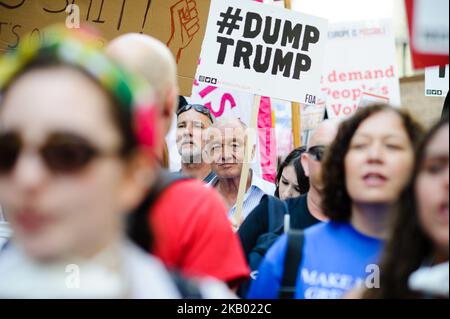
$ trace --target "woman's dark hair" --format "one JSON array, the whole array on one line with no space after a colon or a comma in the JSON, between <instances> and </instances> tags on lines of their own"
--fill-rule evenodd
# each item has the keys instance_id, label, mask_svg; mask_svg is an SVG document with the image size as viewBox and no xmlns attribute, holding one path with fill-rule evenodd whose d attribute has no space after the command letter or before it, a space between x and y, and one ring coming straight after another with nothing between
<instances>
[{"instance_id":1,"label":"woman's dark hair","mask_svg":"<svg viewBox=\"0 0 450 319\"><path fill-rule=\"evenodd\" d=\"M306 151L306 147L301 147L293 150L286 158L279 167L278 172L276 178L276 185L277 187L275 193L275 197L279 198L279 186L282 176L284 169L289 166L293 165L295 169L297 177L297 182L300 189L300 194L306 194L309 190L309 180L305 173L300 160L302 154Z\"/></svg>"},{"instance_id":2,"label":"woman's dark hair","mask_svg":"<svg viewBox=\"0 0 450 319\"><path fill-rule=\"evenodd\" d=\"M421 295L412 291L408 287L408 280L411 273L418 269L426 259L432 256L433 252L433 243L421 228L418 215L417 202L415 191L415 185L426 155L426 150L429 143L433 139L440 129L449 124L448 118L436 125L428 132L418 149L416 155L417 159L412 177L403 191L395 208L394 212L390 239L387 243L384 252L380 268L380 288L366 290L363 296L365 298L381 298L385 299L412 298L417 298Z\"/></svg>"},{"instance_id":3,"label":"woman's dark hair","mask_svg":"<svg viewBox=\"0 0 450 319\"><path fill-rule=\"evenodd\" d=\"M341 123L337 136L326 153L322 169L324 187L322 198L322 207L324 212L329 219L333 221L341 221L346 222L350 220L351 214L351 207L352 201L348 193L346 183L345 159L348 152L352 138L359 127L364 121L375 114L382 112L395 112L401 119L405 129L415 150L423 134L423 129L411 116L403 111L384 104L379 104L360 109L352 117Z\"/></svg>"}]
</instances>

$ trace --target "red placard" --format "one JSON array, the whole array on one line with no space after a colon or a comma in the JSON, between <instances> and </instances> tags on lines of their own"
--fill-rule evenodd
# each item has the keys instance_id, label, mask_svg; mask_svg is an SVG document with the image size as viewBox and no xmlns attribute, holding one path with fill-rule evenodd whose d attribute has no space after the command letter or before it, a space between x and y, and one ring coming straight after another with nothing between
<instances>
[{"instance_id":1,"label":"red placard","mask_svg":"<svg viewBox=\"0 0 450 319\"><path fill-rule=\"evenodd\" d=\"M444 66L449 63L449 55L440 55L423 53L416 50L414 40L414 15L416 14L415 9L415 0L405 0L406 9L408 20L408 24L410 39L410 44L413 63L413 67L416 69L421 69L430 66Z\"/></svg>"}]
</instances>

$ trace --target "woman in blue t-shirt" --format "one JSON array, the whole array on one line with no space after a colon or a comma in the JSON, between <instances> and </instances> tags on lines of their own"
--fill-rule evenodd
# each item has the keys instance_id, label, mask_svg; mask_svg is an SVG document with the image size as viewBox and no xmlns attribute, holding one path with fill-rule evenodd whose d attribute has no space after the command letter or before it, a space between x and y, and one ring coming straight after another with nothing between
<instances>
[{"instance_id":1,"label":"woman in blue t-shirt","mask_svg":"<svg viewBox=\"0 0 450 319\"><path fill-rule=\"evenodd\" d=\"M427 135L417 153L417 161L412 179L400 196L391 235L386 247L380 267L382 269L379 289L368 289L353 293L351 297L375 298L379 299L420 298L449 298L449 122L448 117L433 127Z\"/></svg>"},{"instance_id":2,"label":"woman in blue t-shirt","mask_svg":"<svg viewBox=\"0 0 450 319\"><path fill-rule=\"evenodd\" d=\"M319 299L338 298L351 289L358 286L375 287L379 284L379 271L377 263L388 229L390 209L410 177L414 162L414 150L422 134L422 129L408 115L397 109L384 105L377 105L359 110L355 115L341 124L338 135L328 151L323 165L323 209L330 221L311 227L304 232L301 259L298 269L292 296L298 299ZM283 235L269 251L261 265L258 278L251 287L248 298L277 299L281 290L285 291L287 287L282 287L285 264L292 264L293 260L285 260L288 245L288 237Z\"/></svg>"}]
</instances>

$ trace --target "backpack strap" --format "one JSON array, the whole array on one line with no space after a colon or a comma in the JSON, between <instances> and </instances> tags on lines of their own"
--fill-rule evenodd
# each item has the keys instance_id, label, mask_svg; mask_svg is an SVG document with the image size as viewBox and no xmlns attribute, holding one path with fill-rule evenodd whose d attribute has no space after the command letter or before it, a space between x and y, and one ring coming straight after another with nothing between
<instances>
[{"instance_id":1,"label":"backpack strap","mask_svg":"<svg viewBox=\"0 0 450 319\"><path fill-rule=\"evenodd\" d=\"M137 209L135 209L132 213L128 215L127 226L127 232L130 239L145 251L150 251L152 239L149 229L148 220L148 216L152 206L166 189L178 181L187 180L191 179L179 173L173 173L163 170L158 177L152 188L150 193L146 197Z\"/></svg>"},{"instance_id":2,"label":"backpack strap","mask_svg":"<svg viewBox=\"0 0 450 319\"><path fill-rule=\"evenodd\" d=\"M189 279L185 277L179 273L174 271L173 270L170 274L170 275L180 294L182 299L186 299L190 300L197 299L203 299L203 297L200 290L198 286L194 281Z\"/></svg>"},{"instance_id":3,"label":"backpack strap","mask_svg":"<svg viewBox=\"0 0 450 319\"><path fill-rule=\"evenodd\" d=\"M285 214L289 214L287 203L276 198L272 196L267 195L268 203L268 228L267 232L271 232L278 233L280 229L284 224L284 218Z\"/></svg>"},{"instance_id":4,"label":"backpack strap","mask_svg":"<svg viewBox=\"0 0 450 319\"><path fill-rule=\"evenodd\" d=\"M281 285L279 292L279 299L294 299L295 295L299 268L302 261L303 250L304 240L304 232L297 230L291 230L287 235L287 249L284 261L284 269L282 278Z\"/></svg>"}]
</instances>

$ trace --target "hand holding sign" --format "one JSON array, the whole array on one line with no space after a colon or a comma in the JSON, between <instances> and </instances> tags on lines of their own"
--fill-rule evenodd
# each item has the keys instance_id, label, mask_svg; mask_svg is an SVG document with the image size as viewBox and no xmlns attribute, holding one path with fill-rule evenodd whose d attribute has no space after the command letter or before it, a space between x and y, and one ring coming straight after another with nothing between
<instances>
[{"instance_id":1,"label":"hand holding sign","mask_svg":"<svg viewBox=\"0 0 450 319\"><path fill-rule=\"evenodd\" d=\"M196 33L200 30L198 14L195 0L181 0L171 7L171 36L167 44L167 45L175 55L177 63L178 63L181 57L182 50L186 48L192 41Z\"/></svg>"}]
</instances>

